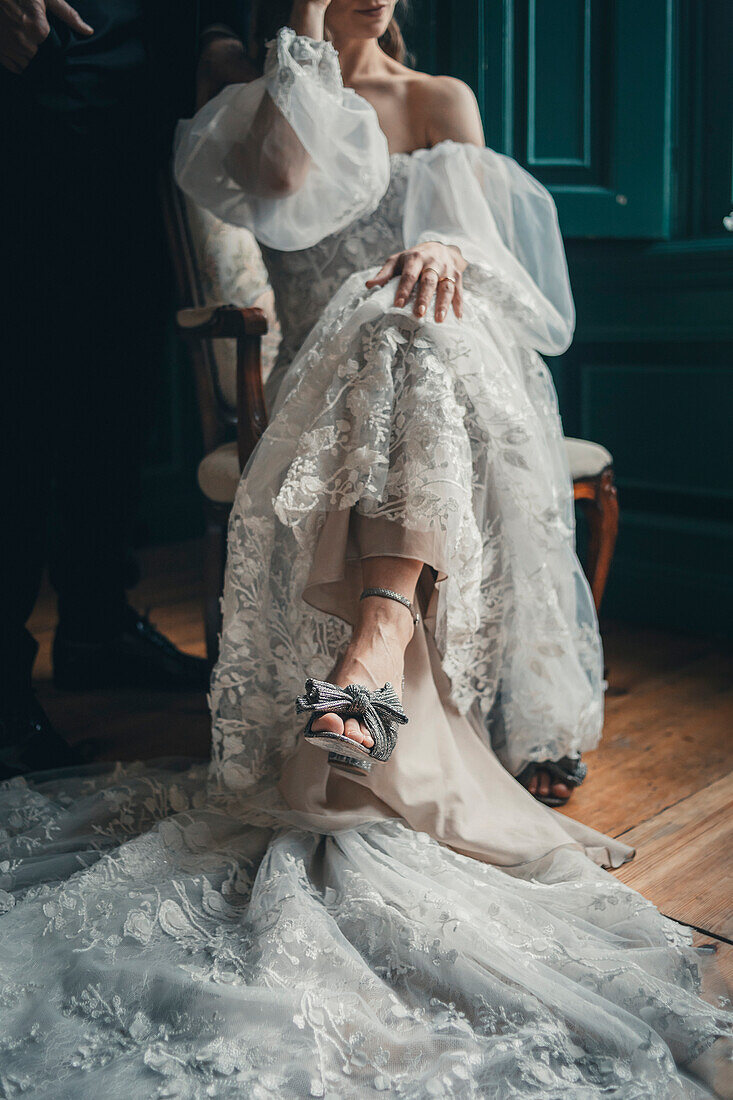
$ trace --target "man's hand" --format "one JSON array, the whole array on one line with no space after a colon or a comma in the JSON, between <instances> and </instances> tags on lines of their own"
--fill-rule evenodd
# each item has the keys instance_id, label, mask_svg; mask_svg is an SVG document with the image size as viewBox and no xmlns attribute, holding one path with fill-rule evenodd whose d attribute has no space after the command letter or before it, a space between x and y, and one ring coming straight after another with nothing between
<instances>
[{"instance_id":1,"label":"man's hand","mask_svg":"<svg viewBox=\"0 0 733 1100\"><path fill-rule=\"evenodd\" d=\"M242 42L238 38L221 36L209 42L201 52L196 77L196 109L200 108L229 84L248 83L257 77L257 73L246 55Z\"/></svg>"},{"instance_id":2,"label":"man's hand","mask_svg":"<svg viewBox=\"0 0 733 1100\"><path fill-rule=\"evenodd\" d=\"M77 33L86 36L93 34L93 30L65 0L0 0L0 64L17 75L23 72L35 55L50 31L47 14L54 15Z\"/></svg>"}]
</instances>

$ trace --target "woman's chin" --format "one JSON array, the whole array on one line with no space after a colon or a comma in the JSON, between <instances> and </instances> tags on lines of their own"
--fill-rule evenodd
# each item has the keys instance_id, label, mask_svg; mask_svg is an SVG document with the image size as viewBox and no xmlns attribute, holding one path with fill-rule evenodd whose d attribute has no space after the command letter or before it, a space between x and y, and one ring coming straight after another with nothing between
<instances>
[{"instance_id":1,"label":"woman's chin","mask_svg":"<svg viewBox=\"0 0 733 1100\"><path fill-rule=\"evenodd\" d=\"M387 26L377 25L370 25L367 21L367 25L356 26L349 28L347 38L353 40L368 40L373 39L378 40L387 30Z\"/></svg>"},{"instance_id":2,"label":"woman's chin","mask_svg":"<svg viewBox=\"0 0 733 1100\"><path fill-rule=\"evenodd\" d=\"M338 25L327 22L328 29L339 38L360 39L378 39L384 35L388 29L391 17L390 11L384 8L376 15L371 15L366 12L355 11L350 13L348 20L340 20Z\"/></svg>"}]
</instances>

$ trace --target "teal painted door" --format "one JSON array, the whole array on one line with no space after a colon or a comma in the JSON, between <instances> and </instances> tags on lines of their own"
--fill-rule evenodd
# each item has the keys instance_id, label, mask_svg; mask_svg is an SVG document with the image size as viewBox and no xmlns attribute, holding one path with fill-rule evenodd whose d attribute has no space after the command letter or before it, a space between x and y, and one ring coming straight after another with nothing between
<instances>
[{"instance_id":1,"label":"teal painted door","mask_svg":"<svg viewBox=\"0 0 733 1100\"><path fill-rule=\"evenodd\" d=\"M501 0L454 0L450 7L450 48L442 57L449 70L474 86L482 110L487 144L518 159L553 192L565 236L666 238L670 233L671 189L674 16L673 0ZM471 25L477 29L475 35L465 31Z\"/></svg>"},{"instance_id":2,"label":"teal painted door","mask_svg":"<svg viewBox=\"0 0 733 1100\"><path fill-rule=\"evenodd\" d=\"M613 451L621 498L621 531L605 609L621 617L682 629L731 634L733 619L733 493L729 415L733 400L733 237L722 221L733 209L733 4L728 0L453 0L449 6L429 0L413 8L413 39L419 66L464 78L478 95L488 145L514 156L550 189L556 200L566 244L578 315L576 338L570 353L552 363L566 433L599 440Z\"/></svg>"}]
</instances>

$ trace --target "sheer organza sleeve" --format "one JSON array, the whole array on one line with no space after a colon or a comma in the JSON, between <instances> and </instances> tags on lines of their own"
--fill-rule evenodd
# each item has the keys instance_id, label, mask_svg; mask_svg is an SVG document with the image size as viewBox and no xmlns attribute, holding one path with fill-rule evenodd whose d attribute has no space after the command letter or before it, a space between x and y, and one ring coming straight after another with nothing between
<instances>
[{"instance_id":1,"label":"sheer organza sleeve","mask_svg":"<svg viewBox=\"0 0 733 1100\"><path fill-rule=\"evenodd\" d=\"M566 262L554 201L546 189L511 158L473 145L445 141L431 149L412 154L404 218L404 237L406 248L432 239L459 246L466 260L487 272L516 305L511 314L532 346L544 354L559 354L569 347L574 327L575 315Z\"/></svg>"},{"instance_id":2,"label":"sheer organza sleeve","mask_svg":"<svg viewBox=\"0 0 733 1100\"><path fill-rule=\"evenodd\" d=\"M306 248L375 208L388 186L390 169L387 142L372 106L343 85L337 54L330 43L298 36L289 28L283 28L269 46L263 77L248 84L228 86L193 117L180 123L176 134L175 173L178 184L193 200L230 224L249 227L263 244L286 252ZM304 177L293 191L272 184L272 165L292 163L293 150L304 158ZM261 125L264 100L267 96L288 125L267 127L261 137L252 128ZM231 178L232 152L246 149L246 180Z\"/></svg>"}]
</instances>

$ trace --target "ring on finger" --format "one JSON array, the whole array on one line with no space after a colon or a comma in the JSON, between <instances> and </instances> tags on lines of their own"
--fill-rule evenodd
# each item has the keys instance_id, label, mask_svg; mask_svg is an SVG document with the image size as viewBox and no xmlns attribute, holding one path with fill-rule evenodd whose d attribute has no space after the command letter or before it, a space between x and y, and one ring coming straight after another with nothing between
<instances>
[{"instance_id":1,"label":"ring on finger","mask_svg":"<svg viewBox=\"0 0 733 1100\"><path fill-rule=\"evenodd\" d=\"M447 276L443 276L438 279L438 283L445 282L449 282L455 284L457 280ZM434 269L429 269L432 270Z\"/></svg>"},{"instance_id":2,"label":"ring on finger","mask_svg":"<svg viewBox=\"0 0 733 1100\"><path fill-rule=\"evenodd\" d=\"M435 268L431 267L425 267L422 272L423 276L429 272L433 272L438 279L440 283L441 279L439 272Z\"/></svg>"}]
</instances>

